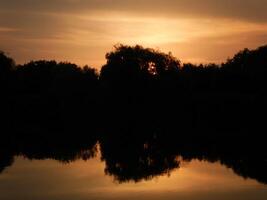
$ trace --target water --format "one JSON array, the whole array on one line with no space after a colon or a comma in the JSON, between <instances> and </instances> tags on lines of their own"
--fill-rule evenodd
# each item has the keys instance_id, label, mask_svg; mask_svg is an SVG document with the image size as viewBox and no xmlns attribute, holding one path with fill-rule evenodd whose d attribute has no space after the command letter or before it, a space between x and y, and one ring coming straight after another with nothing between
<instances>
[{"instance_id":1,"label":"water","mask_svg":"<svg viewBox=\"0 0 267 200\"><path fill-rule=\"evenodd\" d=\"M98 150L93 157L77 156L71 161L59 161L54 159L42 158L33 158L29 159L30 156L20 155L14 156L12 164L4 168L0 176L0 199L9 200L15 200L19 199L28 200L70 200L105 199L109 200L114 199L148 199L159 200L172 199L195 200L226 200L266 200L267 196L267 186L254 179L241 177L231 169L222 164L218 161L214 162L202 161L195 159L188 161L183 160L179 157L175 157L179 163L179 167L170 168L169 170L164 170L159 173L155 172L152 176L145 173L136 177L128 171L131 175L120 178L119 172L115 170L112 172L111 167L107 167L106 161Z\"/></svg>"},{"instance_id":2,"label":"water","mask_svg":"<svg viewBox=\"0 0 267 200\"><path fill-rule=\"evenodd\" d=\"M134 132L126 129L114 129L113 132L101 133L86 130L82 133L72 132L65 134L41 132L36 133L12 134L5 134L0 141L0 200L15 200L19 199L28 200L93 200L102 199L110 200L125 199L132 200L137 199L170 200L174 199L195 200L267 200L267 156L265 140L243 134L223 133L208 133L194 132L188 133L180 131L175 134L166 132L158 133L154 130L138 129Z\"/></svg>"}]
</instances>

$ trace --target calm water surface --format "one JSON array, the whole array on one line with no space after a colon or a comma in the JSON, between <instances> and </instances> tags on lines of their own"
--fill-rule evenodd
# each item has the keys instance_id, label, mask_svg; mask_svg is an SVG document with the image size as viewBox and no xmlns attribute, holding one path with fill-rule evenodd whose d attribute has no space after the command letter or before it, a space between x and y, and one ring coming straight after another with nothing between
<instances>
[{"instance_id":1,"label":"calm water surface","mask_svg":"<svg viewBox=\"0 0 267 200\"><path fill-rule=\"evenodd\" d=\"M222 200L226 199L241 200L267 200L267 186L251 179L245 179L237 175L231 170L220 164L219 162L211 163L205 161L193 160L189 162L182 161L180 167L164 175L158 176L151 179L138 182L131 181L120 183L111 176L105 174L105 161L101 161L99 152L97 156L86 161L79 159L70 163L62 163L51 159L39 160L30 160L21 156L16 156L13 165L5 169L0 175L0 199L11 200L23 199L26 200L71 200L75 199L79 200L96 199L186 199L190 200L201 199L211 199Z\"/></svg>"}]
</instances>

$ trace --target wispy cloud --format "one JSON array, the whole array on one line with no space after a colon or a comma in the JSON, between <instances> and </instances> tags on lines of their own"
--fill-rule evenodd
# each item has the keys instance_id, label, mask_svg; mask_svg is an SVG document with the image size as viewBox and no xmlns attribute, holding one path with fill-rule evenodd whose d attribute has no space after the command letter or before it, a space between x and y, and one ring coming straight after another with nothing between
<instances>
[{"instance_id":1,"label":"wispy cloud","mask_svg":"<svg viewBox=\"0 0 267 200\"><path fill-rule=\"evenodd\" d=\"M130 0L126 1L118 0L11 0L7 1L0 1L0 49L10 52L19 63L35 59L48 59L67 60L83 64L89 64L100 67L105 62L104 56L107 51L111 50L112 46L117 43L134 44L140 44L161 49L165 51L171 51L182 60L198 62L219 62L232 55L236 50L246 47L253 47L267 42L267 4L267 0L223 0L179 0Z\"/></svg>"}]
</instances>

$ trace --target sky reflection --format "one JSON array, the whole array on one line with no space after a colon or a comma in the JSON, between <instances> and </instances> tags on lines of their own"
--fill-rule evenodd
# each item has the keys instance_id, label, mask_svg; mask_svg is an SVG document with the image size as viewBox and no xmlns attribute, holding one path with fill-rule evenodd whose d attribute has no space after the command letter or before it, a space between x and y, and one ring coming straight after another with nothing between
<instances>
[{"instance_id":1,"label":"sky reflection","mask_svg":"<svg viewBox=\"0 0 267 200\"><path fill-rule=\"evenodd\" d=\"M24 199L30 200L35 199L43 200L48 199L56 200L77 199L81 200L86 199L126 199L162 199L177 199L179 198L191 200L198 199L249 199L260 200L266 199L267 193L267 188L253 180L245 179L234 174L231 169L228 169L218 163L214 163L202 162L195 160L191 162L183 162L181 168L176 170L169 175L160 176L149 181L143 181L136 183L131 182L120 184L111 177L104 174L105 163L100 161L100 155L95 158L85 161L79 160L69 164L63 164L53 160L34 160L30 161L21 157L16 157L14 164L0 175L0 197L7 200Z\"/></svg>"}]
</instances>

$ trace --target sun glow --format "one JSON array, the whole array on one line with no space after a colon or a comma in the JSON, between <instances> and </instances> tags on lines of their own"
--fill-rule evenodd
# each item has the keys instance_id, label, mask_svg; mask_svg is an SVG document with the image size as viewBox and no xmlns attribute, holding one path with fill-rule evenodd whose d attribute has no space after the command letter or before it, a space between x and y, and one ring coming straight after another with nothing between
<instances>
[{"instance_id":1,"label":"sun glow","mask_svg":"<svg viewBox=\"0 0 267 200\"><path fill-rule=\"evenodd\" d=\"M185 62L201 63L214 62L219 63L224 61L238 51L246 47L250 48L254 48L263 44L263 41L267 41L267 23L261 22L261 23L223 17L216 18L207 16L198 17L194 16L186 17L177 17L151 14L147 15L143 15L132 12L106 10L102 11L94 11L77 13L59 12L32 13L36 19L39 19L42 23L33 21L29 25L25 18L17 27L0 26L0 38L2 42L2 50L10 52L12 57L14 57L18 63L28 62L30 60L47 59L51 59L74 62L80 65L88 65L99 68L105 63L105 54L111 50L114 45L120 43L130 45L134 45L138 44L148 47L159 49L165 52L172 52L174 56Z\"/></svg>"}]
</instances>

